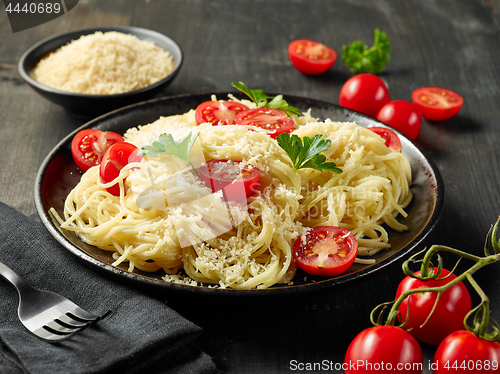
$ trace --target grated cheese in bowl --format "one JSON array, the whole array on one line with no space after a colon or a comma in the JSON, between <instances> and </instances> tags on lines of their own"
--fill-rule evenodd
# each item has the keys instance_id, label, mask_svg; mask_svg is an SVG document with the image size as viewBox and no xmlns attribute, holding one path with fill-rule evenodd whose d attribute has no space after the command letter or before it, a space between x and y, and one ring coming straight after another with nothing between
<instances>
[{"instance_id":1,"label":"grated cheese in bowl","mask_svg":"<svg viewBox=\"0 0 500 374\"><path fill-rule=\"evenodd\" d=\"M161 80L171 74L174 69L174 61L172 55L152 42L140 40L136 36L115 31L104 32L98 31L92 34L82 36L61 47L47 55L38 62L32 72L32 77L37 81L49 87L68 92L96 95L108 95L129 92L149 86Z\"/></svg>"}]
</instances>

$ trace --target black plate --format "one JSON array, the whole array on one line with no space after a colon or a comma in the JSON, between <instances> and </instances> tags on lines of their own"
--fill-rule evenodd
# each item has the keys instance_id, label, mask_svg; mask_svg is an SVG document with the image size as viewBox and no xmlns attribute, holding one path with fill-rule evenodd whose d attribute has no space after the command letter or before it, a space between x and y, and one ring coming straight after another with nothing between
<instances>
[{"instance_id":1,"label":"black plate","mask_svg":"<svg viewBox=\"0 0 500 374\"><path fill-rule=\"evenodd\" d=\"M110 274L149 288L156 287L162 290L178 290L197 293L244 295L287 294L334 286L366 276L390 264L412 251L434 227L441 213L444 199L444 189L440 174L433 162L425 156L422 150L405 136L400 134L403 154L408 158L412 168L413 184L411 188L414 195L413 200L407 209L409 216L401 221L409 227L407 232L400 233L389 229L391 248L380 252L373 257L377 263L370 265L354 264L346 273L333 278L315 277L298 271L293 285L277 285L268 289L240 290L211 288L204 286L192 286L168 283L161 280L162 273L146 273L139 271L127 272L127 265L117 268L110 265L113 261L110 252L85 244L73 233L60 230L48 213L49 207L54 207L62 217L64 200L69 192L79 181L81 173L73 161L70 147L72 139L77 132L85 128L93 128L124 133L128 128L150 123L162 116L185 113L202 102L210 99L210 94L194 94L156 99L136 104L113 111L89 122L71 133L56 146L44 161L37 175L35 190L36 207L43 222L52 235L66 248L81 259ZM380 122L356 112L351 111L331 103L286 95L287 102L303 111L312 108L312 117L342 121L355 121L358 125L366 127L371 125L384 126ZM225 98L226 94L218 93L218 98Z\"/></svg>"}]
</instances>

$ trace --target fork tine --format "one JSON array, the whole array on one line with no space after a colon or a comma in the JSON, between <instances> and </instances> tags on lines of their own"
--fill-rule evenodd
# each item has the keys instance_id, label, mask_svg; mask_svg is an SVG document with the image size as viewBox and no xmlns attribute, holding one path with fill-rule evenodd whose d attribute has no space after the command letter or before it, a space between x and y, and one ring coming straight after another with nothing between
<instances>
[{"instance_id":1,"label":"fork tine","mask_svg":"<svg viewBox=\"0 0 500 374\"><path fill-rule=\"evenodd\" d=\"M72 315L78 319L87 321L91 322L97 320L98 316L91 313L83 309L75 304L75 306L74 310L68 312L67 314L71 314Z\"/></svg>"},{"instance_id":2,"label":"fork tine","mask_svg":"<svg viewBox=\"0 0 500 374\"><path fill-rule=\"evenodd\" d=\"M43 328L47 330L56 334L68 334L76 332L81 330L86 327L89 323L82 325L84 326L72 326L65 324L64 324L57 320L53 320L55 321L50 321L43 326Z\"/></svg>"},{"instance_id":3,"label":"fork tine","mask_svg":"<svg viewBox=\"0 0 500 374\"><path fill-rule=\"evenodd\" d=\"M71 333L56 333L47 329L45 329L42 325L42 327L32 330L28 330L30 331L35 335L44 340L50 341L53 342L61 341L67 339L73 335L75 333L79 331L79 330L72 331Z\"/></svg>"},{"instance_id":4,"label":"fork tine","mask_svg":"<svg viewBox=\"0 0 500 374\"><path fill-rule=\"evenodd\" d=\"M84 322L75 320L67 316L63 315L59 317L61 318L49 322L42 326L35 328L30 329L31 332L40 338L49 341L55 342L64 340L70 337L74 334L82 330L92 323L92 321Z\"/></svg>"},{"instance_id":5,"label":"fork tine","mask_svg":"<svg viewBox=\"0 0 500 374\"><path fill-rule=\"evenodd\" d=\"M83 309L73 302L67 299L57 305L58 309L61 315L66 314L70 318L72 318L78 321L85 322L91 322L96 320L99 317Z\"/></svg>"},{"instance_id":6,"label":"fork tine","mask_svg":"<svg viewBox=\"0 0 500 374\"><path fill-rule=\"evenodd\" d=\"M21 319L22 323L37 336L45 340L52 341L60 341L69 338L70 336L86 327L98 318L67 299L65 299L57 304L29 318L25 318ZM87 319L78 317L87 317Z\"/></svg>"},{"instance_id":7,"label":"fork tine","mask_svg":"<svg viewBox=\"0 0 500 374\"><path fill-rule=\"evenodd\" d=\"M62 323L63 324L77 328L78 327L82 327L87 325L93 321L89 320L85 321L78 319L78 320L74 318L74 316L69 313L60 316L59 319Z\"/></svg>"}]
</instances>

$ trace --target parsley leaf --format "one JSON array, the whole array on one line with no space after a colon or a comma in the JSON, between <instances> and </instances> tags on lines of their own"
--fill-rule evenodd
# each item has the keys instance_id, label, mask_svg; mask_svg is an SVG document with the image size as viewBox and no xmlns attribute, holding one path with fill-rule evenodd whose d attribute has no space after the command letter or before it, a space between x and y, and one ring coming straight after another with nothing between
<instances>
[{"instance_id":1,"label":"parsley leaf","mask_svg":"<svg viewBox=\"0 0 500 374\"><path fill-rule=\"evenodd\" d=\"M363 73L377 74L383 71L390 57L391 48L390 41L385 32L381 32L377 27L374 32L374 45L369 48L359 40L354 42L350 46L344 45L342 48L342 58L347 66L354 74Z\"/></svg>"},{"instance_id":2,"label":"parsley leaf","mask_svg":"<svg viewBox=\"0 0 500 374\"><path fill-rule=\"evenodd\" d=\"M242 82L232 82L232 86L236 88L240 91L246 94L250 99L256 103L257 107L265 107L274 109L278 109L283 111L289 116L292 114L301 115L300 111L295 107L291 106L284 100L282 95L278 95L273 97L266 94L260 89L251 90Z\"/></svg>"},{"instance_id":3,"label":"parsley leaf","mask_svg":"<svg viewBox=\"0 0 500 374\"><path fill-rule=\"evenodd\" d=\"M280 147L283 148L290 158L294 166L294 172L302 168L311 168L319 171L330 170L336 173L342 173L341 169L337 167L335 163L331 162L326 162L326 156L318 154L330 148L331 141L327 139L323 139L325 135L317 134L310 138L308 137L301 138L295 134L291 135L287 133L283 133L278 137L276 139Z\"/></svg>"},{"instance_id":4,"label":"parsley leaf","mask_svg":"<svg viewBox=\"0 0 500 374\"><path fill-rule=\"evenodd\" d=\"M172 134L167 133L161 134L157 140L151 140L149 144L141 147L138 152L138 155L145 155L149 157L155 157L164 154L176 156L187 163L196 171L194 167L191 163L189 157L192 148L195 142L198 137L199 133L195 133L193 137L191 132L185 137L177 141L173 138Z\"/></svg>"}]
</instances>

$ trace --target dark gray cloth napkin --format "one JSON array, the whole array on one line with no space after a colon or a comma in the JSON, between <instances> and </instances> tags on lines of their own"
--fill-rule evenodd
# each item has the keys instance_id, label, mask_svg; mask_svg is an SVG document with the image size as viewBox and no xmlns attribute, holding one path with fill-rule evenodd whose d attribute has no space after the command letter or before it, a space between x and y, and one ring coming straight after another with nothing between
<instances>
[{"instance_id":1,"label":"dark gray cloth napkin","mask_svg":"<svg viewBox=\"0 0 500 374\"><path fill-rule=\"evenodd\" d=\"M92 313L102 315L110 311L105 317L71 338L58 343L45 342L30 333L20 322L17 316L18 296L16 291L7 281L0 277L0 344L2 354L0 358L0 373L52 373L76 374L81 373L214 373L218 372L211 358L199 349L192 341L201 333L201 329L178 314L164 303L107 277L91 268L63 248L47 231L37 216L28 217L0 202L0 260L11 268L33 286L61 294Z\"/></svg>"}]
</instances>

